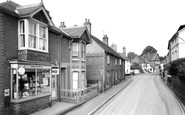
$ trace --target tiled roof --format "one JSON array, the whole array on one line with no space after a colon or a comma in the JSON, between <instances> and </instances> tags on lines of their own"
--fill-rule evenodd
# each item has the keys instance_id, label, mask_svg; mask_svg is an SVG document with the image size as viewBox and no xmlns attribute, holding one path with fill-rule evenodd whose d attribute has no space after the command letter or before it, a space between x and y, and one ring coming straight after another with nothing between
<instances>
[{"instance_id":1,"label":"tiled roof","mask_svg":"<svg viewBox=\"0 0 185 115\"><path fill-rule=\"evenodd\" d=\"M134 62L139 64L147 62L147 60L142 59L140 56L136 56L135 58L131 60L132 64Z\"/></svg>"},{"instance_id":2,"label":"tiled roof","mask_svg":"<svg viewBox=\"0 0 185 115\"><path fill-rule=\"evenodd\" d=\"M17 15L16 11L15 13L16 7L20 6L20 5L16 3L11 1L7 1L7 2L0 3L0 7L5 10L8 11L9 14L10 12L14 14L12 15Z\"/></svg>"},{"instance_id":3,"label":"tiled roof","mask_svg":"<svg viewBox=\"0 0 185 115\"><path fill-rule=\"evenodd\" d=\"M150 60L156 60L156 56L157 58L158 53L146 53L148 54L144 54L140 57L143 59Z\"/></svg>"},{"instance_id":4,"label":"tiled roof","mask_svg":"<svg viewBox=\"0 0 185 115\"><path fill-rule=\"evenodd\" d=\"M121 56L109 46L105 44L97 38L95 36L91 35L91 38L95 41L96 41L97 44L100 44L98 45L104 49L104 50L110 54L115 55L113 56L126 60Z\"/></svg>"},{"instance_id":5,"label":"tiled roof","mask_svg":"<svg viewBox=\"0 0 185 115\"><path fill-rule=\"evenodd\" d=\"M21 6L17 7L17 11L18 11L20 16L23 16L28 15L32 13L44 5L41 3L38 4L31 5L25 6Z\"/></svg>"},{"instance_id":6,"label":"tiled roof","mask_svg":"<svg viewBox=\"0 0 185 115\"><path fill-rule=\"evenodd\" d=\"M86 29L86 27L80 27L76 26L78 27L64 28L62 28L63 31L73 38L80 38Z\"/></svg>"},{"instance_id":7,"label":"tiled roof","mask_svg":"<svg viewBox=\"0 0 185 115\"><path fill-rule=\"evenodd\" d=\"M129 58L122 53L119 53L119 55L123 57L126 61L129 61Z\"/></svg>"}]
</instances>

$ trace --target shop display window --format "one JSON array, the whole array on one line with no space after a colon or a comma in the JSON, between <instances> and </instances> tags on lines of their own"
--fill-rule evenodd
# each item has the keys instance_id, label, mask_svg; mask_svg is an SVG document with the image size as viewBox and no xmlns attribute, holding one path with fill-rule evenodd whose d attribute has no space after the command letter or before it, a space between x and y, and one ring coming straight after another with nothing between
<instances>
[{"instance_id":1,"label":"shop display window","mask_svg":"<svg viewBox=\"0 0 185 115\"><path fill-rule=\"evenodd\" d=\"M19 73L17 73L16 69L12 69L12 99L21 99L33 96L41 95L43 94L50 93L51 91L50 85L51 87L50 80L51 80L50 77L51 76L50 69L25 69L25 71L24 75L19 75Z\"/></svg>"}]
</instances>

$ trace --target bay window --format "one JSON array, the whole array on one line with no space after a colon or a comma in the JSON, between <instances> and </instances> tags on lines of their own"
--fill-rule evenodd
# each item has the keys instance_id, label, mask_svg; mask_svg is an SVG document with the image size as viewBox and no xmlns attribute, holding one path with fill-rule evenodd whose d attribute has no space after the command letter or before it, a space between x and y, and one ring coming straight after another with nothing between
<instances>
[{"instance_id":1,"label":"bay window","mask_svg":"<svg viewBox=\"0 0 185 115\"><path fill-rule=\"evenodd\" d=\"M25 19L18 21L18 26L19 32L18 30L19 38L19 49L28 49L40 51L44 52L48 52L48 29L46 25L44 24L29 20Z\"/></svg>"}]
</instances>

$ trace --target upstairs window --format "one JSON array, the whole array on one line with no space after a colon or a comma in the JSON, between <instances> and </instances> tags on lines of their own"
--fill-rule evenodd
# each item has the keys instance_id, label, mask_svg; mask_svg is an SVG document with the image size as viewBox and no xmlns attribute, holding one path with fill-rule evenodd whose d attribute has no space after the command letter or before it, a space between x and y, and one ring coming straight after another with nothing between
<instances>
[{"instance_id":1,"label":"upstairs window","mask_svg":"<svg viewBox=\"0 0 185 115\"><path fill-rule=\"evenodd\" d=\"M24 20L20 20L18 23L18 27L19 31L18 30L19 38L19 47L20 51L22 49L28 49L40 51L44 52L48 52L48 29L46 25L33 21L25 19Z\"/></svg>"},{"instance_id":2,"label":"upstairs window","mask_svg":"<svg viewBox=\"0 0 185 115\"><path fill-rule=\"evenodd\" d=\"M72 46L72 57L75 58L79 58L79 52L78 43L73 43Z\"/></svg>"},{"instance_id":3,"label":"upstairs window","mask_svg":"<svg viewBox=\"0 0 185 115\"><path fill-rule=\"evenodd\" d=\"M110 64L110 57L111 56L107 55L107 64Z\"/></svg>"},{"instance_id":4,"label":"upstairs window","mask_svg":"<svg viewBox=\"0 0 185 115\"><path fill-rule=\"evenodd\" d=\"M120 58L119 63L121 66L122 64L122 60Z\"/></svg>"},{"instance_id":5,"label":"upstairs window","mask_svg":"<svg viewBox=\"0 0 185 115\"><path fill-rule=\"evenodd\" d=\"M20 35L19 39L20 37L20 45L19 43L20 47L25 47L25 32L24 25L24 21L20 21L20 30L19 31Z\"/></svg>"},{"instance_id":6,"label":"upstairs window","mask_svg":"<svg viewBox=\"0 0 185 115\"><path fill-rule=\"evenodd\" d=\"M115 59L115 65L117 65L117 59Z\"/></svg>"},{"instance_id":7,"label":"upstairs window","mask_svg":"<svg viewBox=\"0 0 185 115\"><path fill-rule=\"evenodd\" d=\"M85 44L82 43L81 46L81 58L84 59L85 59Z\"/></svg>"},{"instance_id":8,"label":"upstairs window","mask_svg":"<svg viewBox=\"0 0 185 115\"><path fill-rule=\"evenodd\" d=\"M37 39L36 26L36 24L31 22L29 22L29 38L28 42L29 44L29 48L31 48L36 49Z\"/></svg>"}]
</instances>

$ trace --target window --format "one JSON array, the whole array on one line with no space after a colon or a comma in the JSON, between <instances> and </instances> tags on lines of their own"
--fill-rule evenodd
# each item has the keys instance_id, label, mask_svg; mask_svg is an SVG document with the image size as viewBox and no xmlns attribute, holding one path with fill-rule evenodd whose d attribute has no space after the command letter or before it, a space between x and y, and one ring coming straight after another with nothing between
<instances>
[{"instance_id":1,"label":"window","mask_svg":"<svg viewBox=\"0 0 185 115\"><path fill-rule=\"evenodd\" d=\"M78 88L78 80L79 72L73 72L73 90L79 89Z\"/></svg>"},{"instance_id":2,"label":"window","mask_svg":"<svg viewBox=\"0 0 185 115\"><path fill-rule=\"evenodd\" d=\"M20 46L21 47L25 47L25 32L24 25L24 21L20 21L20 31L19 29L20 37L19 36L20 41L19 39L20 43L19 42Z\"/></svg>"},{"instance_id":3,"label":"window","mask_svg":"<svg viewBox=\"0 0 185 115\"><path fill-rule=\"evenodd\" d=\"M110 57L111 56L107 55L107 64L110 64Z\"/></svg>"},{"instance_id":4,"label":"window","mask_svg":"<svg viewBox=\"0 0 185 115\"><path fill-rule=\"evenodd\" d=\"M40 30L39 33L39 49L42 50L46 50L46 41L47 43L46 34L46 28L42 26L40 26L39 29Z\"/></svg>"},{"instance_id":5,"label":"window","mask_svg":"<svg viewBox=\"0 0 185 115\"><path fill-rule=\"evenodd\" d=\"M117 59L115 59L115 65L117 65Z\"/></svg>"},{"instance_id":6,"label":"window","mask_svg":"<svg viewBox=\"0 0 185 115\"><path fill-rule=\"evenodd\" d=\"M86 77L85 79L86 74L85 76L85 71L82 71L81 74L82 86L81 88L83 89L86 88Z\"/></svg>"},{"instance_id":7,"label":"window","mask_svg":"<svg viewBox=\"0 0 185 115\"><path fill-rule=\"evenodd\" d=\"M82 43L81 46L81 58L84 59L85 59L85 44Z\"/></svg>"},{"instance_id":8,"label":"window","mask_svg":"<svg viewBox=\"0 0 185 115\"><path fill-rule=\"evenodd\" d=\"M29 22L29 41L28 39L29 43L28 41L29 45L29 48L33 48L36 49L37 36L36 33L36 24L31 22Z\"/></svg>"},{"instance_id":9,"label":"window","mask_svg":"<svg viewBox=\"0 0 185 115\"><path fill-rule=\"evenodd\" d=\"M18 24L19 30L19 49L28 49L35 50L39 51L48 52L48 28L42 24L34 22L35 21L29 21L31 20L23 19L25 20L20 20Z\"/></svg>"},{"instance_id":10,"label":"window","mask_svg":"<svg viewBox=\"0 0 185 115\"><path fill-rule=\"evenodd\" d=\"M122 60L120 58L119 63L120 61L120 65L122 65Z\"/></svg>"},{"instance_id":11,"label":"window","mask_svg":"<svg viewBox=\"0 0 185 115\"><path fill-rule=\"evenodd\" d=\"M79 58L79 52L78 43L73 43L72 46L72 57L75 58Z\"/></svg>"},{"instance_id":12,"label":"window","mask_svg":"<svg viewBox=\"0 0 185 115\"><path fill-rule=\"evenodd\" d=\"M51 70L49 69L27 69L26 67L24 75L18 75L20 74L16 72L16 69L12 69L12 87L12 99L17 99L15 100L31 97L48 93L49 94L51 92L50 83L51 74L50 73Z\"/></svg>"}]
</instances>

